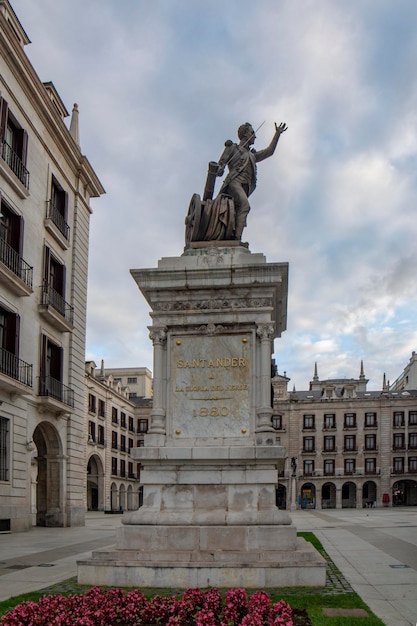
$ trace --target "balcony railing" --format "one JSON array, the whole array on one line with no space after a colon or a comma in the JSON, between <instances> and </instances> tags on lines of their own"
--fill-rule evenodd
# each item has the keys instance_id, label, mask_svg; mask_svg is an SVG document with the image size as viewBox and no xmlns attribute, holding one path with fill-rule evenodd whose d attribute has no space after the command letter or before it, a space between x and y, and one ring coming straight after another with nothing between
<instances>
[{"instance_id":1,"label":"balcony railing","mask_svg":"<svg viewBox=\"0 0 417 626\"><path fill-rule=\"evenodd\" d=\"M41 298L42 305L52 306L65 320L71 324L73 324L74 308L68 303L64 299L61 294L60 294L49 284L47 280L43 280L42 289L42 300Z\"/></svg>"},{"instance_id":2,"label":"balcony railing","mask_svg":"<svg viewBox=\"0 0 417 626\"><path fill-rule=\"evenodd\" d=\"M67 223L65 219L57 207L56 207L51 200L46 203L46 218L51 220L68 242L70 239L70 227Z\"/></svg>"},{"instance_id":3,"label":"balcony railing","mask_svg":"<svg viewBox=\"0 0 417 626\"><path fill-rule=\"evenodd\" d=\"M32 288L33 282L33 267L29 266L22 258L4 239L0 238L0 262L2 263L21 280L30 288Z\"/></svg>"},{"instance_id":4,"label":"balcony railing","mask_svg":"<svg viewBox=\"0 0 417 626\"><path fill-rule=\"evenodd\" d=\"M29 189L29 172L23 164L21 159L8 143L6 142L4 138L0 138L0 148L1 156L10 168L27 190Z\"/></svg>"},{"instance_id":5,"label":"balcony railing","mask_svg":"<svg viewBox=\"0 0 417 626\"><path fill-rule=\"evenodd\" d=\"M51 397L69 406L74 407L74 391L62 383L62 382L55 379L50 376L41 376L39 379L39 386L38 395L44 397Z\"/></svg>"},{"instance_id":6,"label":"balcony railing","mask_svg":"<svg viewBox=\"0 0 417 626\"><path fill-rule=\"evenodd\" d=\"M0 349L0 372L21 383L29 387L32 387L32 376L33 366L18 358L18 357L4 349Z\"/></svg>"}]
</instances>

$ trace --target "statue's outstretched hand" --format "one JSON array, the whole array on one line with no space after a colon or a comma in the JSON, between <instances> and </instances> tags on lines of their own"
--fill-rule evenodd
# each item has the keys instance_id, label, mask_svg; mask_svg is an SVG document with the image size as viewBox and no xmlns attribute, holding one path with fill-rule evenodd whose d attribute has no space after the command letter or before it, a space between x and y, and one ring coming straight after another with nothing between
<instances>
[{"instance_id":1,"label":"statue's outstretched hand","mask_svg":"<svg viewBox=\"0 0 417 626\"><path fill-rule=\"evenodd\" d=\"M275 125L276 132L280 134L286 131L288 127L287 127L285 123L280 123L278 126L276 122Z\"/></svg>"}]
</instances>

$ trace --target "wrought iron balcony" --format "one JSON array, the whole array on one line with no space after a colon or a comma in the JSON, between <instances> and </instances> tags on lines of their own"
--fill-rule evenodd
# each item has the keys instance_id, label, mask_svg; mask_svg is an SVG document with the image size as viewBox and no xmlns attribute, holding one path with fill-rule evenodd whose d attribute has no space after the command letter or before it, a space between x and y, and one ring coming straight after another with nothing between
<instances>
[{"instance_id":1,"label":"wrought iron balcony","mask_svg":"<svg viewBox=\"0 0 417 626\"><path fill-rule=\"evenodd\" d=\"M5 375L12 379L29 387L32 387L32 376L33 366L20 359L15 355L4 349L0 349L0 373Z\"/></svg>"},{"instance_id":2,"label":"wrought iron balcony","mask_svg":"<svg viewBox=\"0 0 417 626\"><path fill-rule=\"evenodd\" d=\"M46 219L51 220L56 227L67 241L68 243L70 239L70 227L66 221L62 214L56 206L55 206L50 199L46 204Z\"/></svg>"},{"instance_id":3,"label":"wrought iron balcony","mask_svg":"<svg viewBox=\"0 0 417 626\"><path fill-rule=\"evenodd\" d=\"M33 269L4 239L0 238L0 262L4 265L16 276L31 290L33 285Z\"/></svg>"},{"instance_id":4,"label":"wrought iron balcony","mask_svg":"<svg viewBox=\"0 0 417 626\"><path fill-rule=\"evenodd\" d=\"M62 382L55 379L50 376L41 376L39 379L39 384L38 395L42 397L50 397L73 408L74 406L74 391L62 383Z\"/></svg>"},{"instance_id":5,"label":"wrought iron balcony","mask_svg":"<svg viewBox=\"0 0 417 626\"><path fill-rule=\"evenodd\" d=\"M22 160L12 148L5 140L4 138L0 138L0 150L2 159L6 162L9 167L28 191L29 188L29 172L23 164Z\"/></svg>"},{"instance_id":6,"label":"wrought iron balcony","mask_svg":"<svg viewBox=\"0 0 417 626\"><path fill-rule=\"evenodd\" d=\"M51 307L61 315L69 325L73 325L74 308L68 303L65 300L48 282L47 280L44 280L42 285L41 302L41 306Z\"/></svg>"}]
</instances>

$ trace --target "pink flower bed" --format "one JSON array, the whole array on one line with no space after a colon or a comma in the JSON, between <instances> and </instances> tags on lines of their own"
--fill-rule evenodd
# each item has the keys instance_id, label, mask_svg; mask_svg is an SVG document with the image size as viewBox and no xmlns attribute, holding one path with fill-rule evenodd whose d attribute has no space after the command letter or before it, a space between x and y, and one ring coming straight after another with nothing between
<instances>
[{"instance_id":1,"label":"pink flower bed","mask_svg":"<svg viewBox=\"0 0 417 626\"><path fill-rule=\"evenodd\" d=\"M148 600L138 589L127 593L120 589L102 590L98 587L94 587L84 594L66 596L58 595L43 596L38 602L24 602L8 612L0 620L0 626L140 626L265 626L293 626L291 607L283 601L272 604L268 595L263 591L257 591L249 599L244 589L231 589L227 591L224 600L217 589L202 590L196 589L186 589L180 598L156 596Z\"/></svg>"}]
</instances>

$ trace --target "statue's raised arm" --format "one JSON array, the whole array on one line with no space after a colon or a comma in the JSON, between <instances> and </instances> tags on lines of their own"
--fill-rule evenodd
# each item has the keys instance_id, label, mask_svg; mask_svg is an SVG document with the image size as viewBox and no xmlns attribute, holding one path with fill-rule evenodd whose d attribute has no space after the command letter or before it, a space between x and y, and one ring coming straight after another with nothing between
<instances>
[{"instance_id":1,"label":"statue's raised arm","mask_svg":"<svg viewBox=\"0 0 417 626\"><path fill-rule=\"evenodd\" d=\"M241 241L243 231L250 208L248 198L256 188L257 174L256 163L261 161L273 155L281 134L288 129L285 123L275 124L275 132L270 144L265 149L258 151L250 147L255 143L256 133L250 123L244 123L239 127L238 132L239 143L234 143L230 140L225 142L225 148L218 162L210 162L205 190L202 202L198 194L193 195L186 220L186 246L194 241L231 240ZM222 176L227 165L228 171L217 197L213 200L215 181L217 176Z\"/></svg>"}]
</instances>

